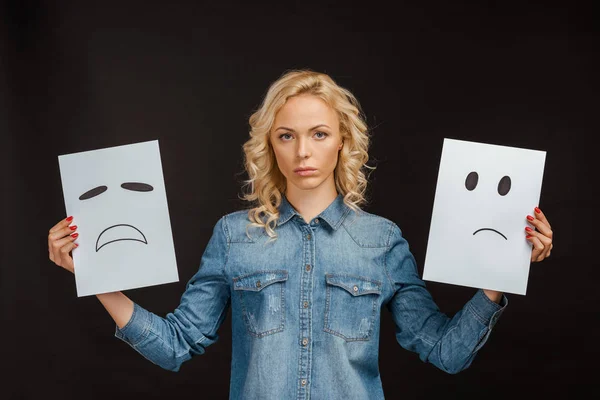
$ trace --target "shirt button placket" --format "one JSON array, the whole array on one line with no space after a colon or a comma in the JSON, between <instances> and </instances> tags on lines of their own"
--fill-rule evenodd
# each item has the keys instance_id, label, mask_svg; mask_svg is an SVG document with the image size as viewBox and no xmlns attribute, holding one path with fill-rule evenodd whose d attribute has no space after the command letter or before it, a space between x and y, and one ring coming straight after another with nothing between
<instances>
[{"instance_id":1,"label":"shirt button placket","mask_svg":"<svg viewBox=\"0 0 600 400\"><path fill-rule=\"evenodd\" d=\"M310 343L310 336L312 329L312 317L310 305L312 298L313 283L311 262L314 258L313 231L311 226L306 225L304 239L304 256L305 258L304 271L301 275L300 323L299 325L300 347L300 364L299 387L298 398L309 398L308 381L310 375L312 360L312 355Z\"/></svg>"}]
</instances>

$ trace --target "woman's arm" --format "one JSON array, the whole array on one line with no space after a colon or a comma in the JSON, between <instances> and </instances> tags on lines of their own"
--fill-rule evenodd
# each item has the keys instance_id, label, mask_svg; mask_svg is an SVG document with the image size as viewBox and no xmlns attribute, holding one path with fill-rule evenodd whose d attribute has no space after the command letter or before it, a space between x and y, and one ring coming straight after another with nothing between
<instances>
[{"instance_id":1,"label":"woman's arm","mask_svg":"<svg viewBox=\"0 0 600 400\"><path fill-rule=\"evenodd\" d=\"M397 225L393 224L391 228L389 248L385 258L385 266L393 294L387 306L396 325L396 339L403 348L417 353L422 360L433 364L443 371L454 374L468 368L478 351L486 342L495 324L507 305L507 299L500 292L496 292L500 297L497 303L488 296L495 297L494 290L485 295L483 290L478 290L472 298L452 318L440 311L419 275L414 257L410 251L408 244Z\"/></svg>"},{"instance_id":2,"label":"woman's arm","mask_svg":"<svg viewBox=\"0 0 600 400\"><path fill-rule=\"evenodd\" d=\"M133 307L134 309L133 301L131 300L121 292L112 292L110 293L97 294L96 296L108 312L120 329L124 327L129 321L133 313Z\"/></svg>"},{"instance_id":3,"label":"woman's arm","mask_svg":"<svg viewBox=\"0 0 600 400\"><path fill-rule=\"evenodd\" d=\"M115 336L125 342L151 362L165 369L177 372L182 364L193 356L204 353L206 348L218 340L217 331L225 317L228 309L230 296L230 284L227 273L225 272L229 250L229 243L225 215L216 224L202 257L199 270L188 282L178 307L163 318L143 308L120 293L111 293L101 300L117 324Z\"/></svg>"}]
</instances>

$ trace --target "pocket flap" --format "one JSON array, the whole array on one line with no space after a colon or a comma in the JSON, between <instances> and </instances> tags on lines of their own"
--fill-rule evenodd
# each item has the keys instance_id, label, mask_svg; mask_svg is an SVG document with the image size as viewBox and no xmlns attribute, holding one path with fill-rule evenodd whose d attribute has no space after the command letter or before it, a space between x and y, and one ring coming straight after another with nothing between
<instances>
[{"instance_id":1,"label":"pocket flap","mask_svg":"<svg viewBox=\"0 0 600 400\"><path fill-rule=\"evenodd\" d=\"M350 275L326 274L326 280L328 284L340 287L344 289L354 296L357 296L365 294L380 294L382 284L381 282L358 276Z\"/></svg>"},{"instance_id":2,"label":"pocket flap","mask_svg":"<svg viewBox=\"0 0 600 400\"><path fill-rule=\"evenodd\" d=\"M285 281L288 279L288 275L287 271L279 270L274 271L262 271L245 275L239 277L233 278L233 282L234 290L240 290L259 291L273 283Z\"/></svg>"}]
</instances>

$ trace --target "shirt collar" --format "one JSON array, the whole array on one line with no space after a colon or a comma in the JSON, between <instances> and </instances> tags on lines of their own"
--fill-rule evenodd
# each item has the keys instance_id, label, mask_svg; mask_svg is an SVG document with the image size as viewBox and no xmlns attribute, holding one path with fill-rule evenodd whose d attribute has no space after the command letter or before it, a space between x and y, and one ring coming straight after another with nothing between
<instances>
[{"instance_id":1,"label":"shirt collar","mask_svg":"<svg viewBox=\"0 0 600 400\"><path fill-rule=\"evenodd\" d=\"M335 230L339 227L348 213L351 209L344 203L342 194L338 194L332 203L316 217L324 221L328 224ZM285 195L282 195L282 201L279 210L280 215L277 224L278 226L282 225L291 219L294 215L298 215L301 219L302 217L299 212L290 204Z\"/></svg>"}]
</instances>

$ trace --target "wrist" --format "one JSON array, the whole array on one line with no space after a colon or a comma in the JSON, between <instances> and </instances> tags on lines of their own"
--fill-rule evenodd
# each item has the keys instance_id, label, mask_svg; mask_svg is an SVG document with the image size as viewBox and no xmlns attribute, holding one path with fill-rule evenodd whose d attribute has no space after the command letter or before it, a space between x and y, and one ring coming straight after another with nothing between
<instances>
[{"instance_id":1,"label":"wrist","mask_svg":"<svg viewBox=\"0 0 600 400\"><path fill-rule=\"evenodd\" d=\"M502 292L492 290L484 289L483 290L484 294L492 301L498 304L499 304L502 298Z\"/></svg>"}]
</instances>

